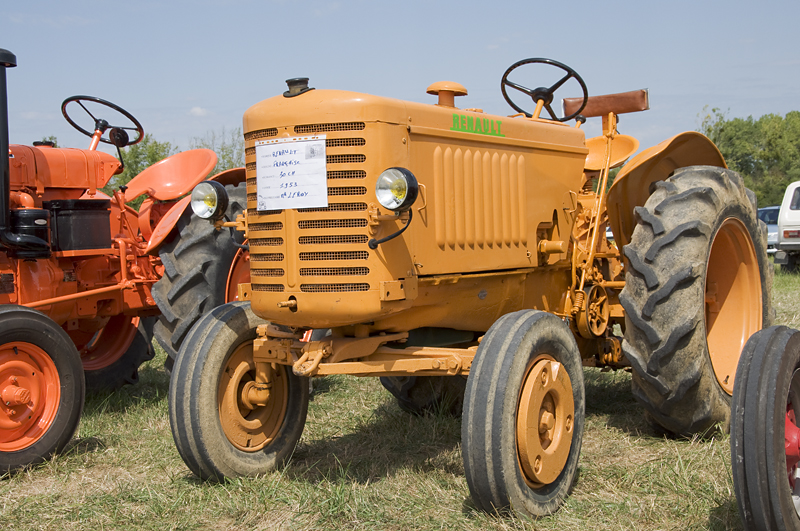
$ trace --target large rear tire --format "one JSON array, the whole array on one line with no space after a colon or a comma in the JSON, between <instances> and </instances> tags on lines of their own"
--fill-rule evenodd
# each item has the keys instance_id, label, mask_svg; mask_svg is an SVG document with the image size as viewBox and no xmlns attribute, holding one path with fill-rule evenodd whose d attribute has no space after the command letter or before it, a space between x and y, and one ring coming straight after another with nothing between
<instances>
[{"instance_id":1,"label":"large rear tire","mask_svg":"<svg viewBox=\"0 0 800 531\"><path fill-rule=\"evenodd\" d=\"M127 384L134 384L138 382L138 369L143 363L152 359L155 353L152 342L155 317L139 318L121 314L112 317L102 329L94 334L88 343L76 345L83 363L87 394L114 391ZM70 334L74 341L79 336Z\"/></svg>"},{"instance_id":2,"label":"large rear tire","mask_svg":"<svg viewBox=\"0 0 800 531\"><path fill-rule=\"evenodd\" d=\"M625 310L626 326L623 350L633 369L632 391L651 418L665 429L680 435L704 433L719 423L727 431L730 415L730 403L738 360L747 338L771 322L771 271L766 252L766 239L756 215L755 197L745 188L739 174L722 168L701 166L679 169L665 182L658 182L645 205L635 209L637 223L630 244L625 247L626 283L619 299Z\"/></svg>"},{"instance_id":3,"label":"large rear tire","mask_svg":"<svg viewBox=\"0 0 800 531\"><path fill-rule=\"evenodd\" d=\"M731 426L731 460L736 498L745 528L765 531L775 529L800 530L798 511L800 504L800 479L797 474L800 463L800 429L797 422L800 417L800 332L783 326L774 326L756 333L747 342L738 366L733 399Z\"/></svg>"},{"instance_id":4,"label":"large rear tire","mask_svg":"<svg viewBox=\"0 0 800 531\"><path fill-rule=\"evenodd\" d=\"M462 422L462 454L467 482L474 503L484 511L493 512L509 509L536 518L551 514L559 509L572 489L576 478L584 425L585 395L581 357L573 334L559 318L546 312L527 310L505 315L492 326L479 346L468 377Z\"/></svg>"},{"instance_id":5,"label":"large rear tire","mask_svg":"<svg viewBox=\"0 0 800 531\"><path fill-rule=\"evenodd\" d=\"M167 353L166 368L171 370L181 345L192 326L205 314L226 302L226 285L228 274L242 238L241 233L234 232L234 238L229 229L216 230L209 221L199 218L188 208L177 224L178 235L161 247L159 254L166 273L155 285L152 291L155 301L162 313L154 328L154 336ZM226 186L230 203L226 212L226 219L233 220L246 208L246 187L243 183L237 186L231 185Z\"/></svg>"},{"instance_id":6,"label":"large rear tire","mask_svg":"<svg viewBox=\"0 0 800 531\"><path fill-rule=\"evenodd\" d=\"M233 302L218 307L198 321L185 340L172 372L169 393L169 413L171 430L179 453L189 468L202 479L220 481L226 478L264 474L284 464L290 457L303 431L309 400L308 379L295 376L289 366L265 364L271 386L268 400L261 405L250 402L248 393L256 377L257 368L253 360L252 347L257 325L266 323L251 312L249 302Z\"/></svg>"},{"instance_id":7,"label":"large rear tire","mask_svg":"<svg viewBox=\"0 0 800 531\"><path fill-rule=\"evenodd\" d=\"M0 410L0 473L8 473L43 461L49 456L62 450L71 439L78 425L84 404L85 391L82 365L77 350L66 332L42 312L15 305L2 305L0 309L0 395L6 404Z\"/></svg>"}]
</instances>

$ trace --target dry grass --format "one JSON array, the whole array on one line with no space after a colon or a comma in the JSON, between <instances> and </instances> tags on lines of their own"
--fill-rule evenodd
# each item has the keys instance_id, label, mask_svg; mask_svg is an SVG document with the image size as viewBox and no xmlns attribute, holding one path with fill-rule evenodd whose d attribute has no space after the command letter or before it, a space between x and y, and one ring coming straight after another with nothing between
<instances>
[{"instance_id":1,"label":"dry grass","mask_svg":"<svg viewBox=\"0 0 800 531\"><path fill-rule=\"evenodd\" d=\"M460 420L445 416L413 417L401 412L376 380L333 376L317 382L305 432L289 467L265 476L216 484L201 483L187 470L174 447L168 425L166 396L168 384L161 353L141 370L141 383L110 395L89 398L79 431L68 452L40 466L0 482L0 528L78 530L119 529L224 529L228 530L305 529L403 530L412 529L516 530L651 529L741 529L732 487L728 438L724 436L705 441L665 439L645 421L630 392L630 375L586 370L587 418L579 479L571 497L560 513L535 523L514 517L497 518L475 510L469 496L460 455ZM800 277L776 274L774 296L778 323L800 327L800 316L796 304L800 290Z\"/></svg>"}]
</instances>

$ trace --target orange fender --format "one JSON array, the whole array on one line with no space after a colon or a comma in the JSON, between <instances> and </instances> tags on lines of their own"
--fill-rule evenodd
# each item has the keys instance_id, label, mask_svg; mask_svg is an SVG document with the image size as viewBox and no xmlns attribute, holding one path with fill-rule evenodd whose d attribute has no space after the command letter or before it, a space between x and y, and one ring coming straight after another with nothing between
<instances>
[{"instance_id":1,"label":"orange fender","mask_svg":"<svg viewBox=\"0 0 800 531\"><path fill-rule=\"evenodd\" d=\"M214 151L207 149L195 149L178 153L160 161L148 167L128 182L124 197L125 204L146 193L155 200L164 201L172 200L182 196L189 192L212 171L217 162L217 156Z\"/></svg>"},{"instance_id":2,"label":"orange fender","mask_svg":"<svg viewBox=\"0 0 800 531\"><path fill-rule=\"evenodd\" d=\"M649 197L652 183L667 179L676 169L689 166L706 165L727 168L724 158L711 140L698 132L684 132L643 151L634 157L621 169L608 192L607 207L611 228L619 248L629 243L635 226L634 210L635 206L643 206Z\"/></svg>"},{"instance_id":3,"label":"orange fender","mask_svg":"<svg viewBox=\"0 0 800 531\"><path fill-rule=\"evenodd\" d=\"M158 224L155 228L150 238L145 253L153 255L157 254L157 250L171 232L184 212L189 207L190 201L190 196L186 196L176 203L160 220ZM223 185L243 183L245 180L245 168L235 168L218 173L207 180L219 181ZM189 193L190 189L184 193Z\"/></svg>"}]
</instances>

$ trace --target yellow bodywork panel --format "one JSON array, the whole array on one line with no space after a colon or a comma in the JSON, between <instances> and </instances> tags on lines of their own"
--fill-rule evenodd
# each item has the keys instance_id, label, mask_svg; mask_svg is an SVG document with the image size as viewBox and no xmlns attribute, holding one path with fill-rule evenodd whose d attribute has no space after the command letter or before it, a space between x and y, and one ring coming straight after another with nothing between
<instances>
[{"instance_id":1,"label":"yellow bodywork panel","mask_svg":"<svg viewBox=\"0 0 800 531\"><path fill-rule=\"evenodd\" d=\"M503 117L449 107L409 102L343 91L313 90L296 97L273 97L250 108L244 116L248 188L248 234L251 256L251 299L254 312L268 320L295 327L326 328L369 323L371 330L404 331L423 326L485 331L500 315L526 307L559 310L570 279L566 252L544 255L537 252L540 239L567 236L575 207L574 192L581 183L587 150L582 130L550 121ZM257 208L255 144L257 140L325 134L327 165L328 207L259 212ZM391 166L409 169L420 183L420 195L412 208L413 219L405 233L370 250L368 240L385 238L408 224L408 216L395 216L377 203L374 190L378 175ZM543 255L548 265L562 262L561 268L536 270Z\"/></svg>"}]
</instances>

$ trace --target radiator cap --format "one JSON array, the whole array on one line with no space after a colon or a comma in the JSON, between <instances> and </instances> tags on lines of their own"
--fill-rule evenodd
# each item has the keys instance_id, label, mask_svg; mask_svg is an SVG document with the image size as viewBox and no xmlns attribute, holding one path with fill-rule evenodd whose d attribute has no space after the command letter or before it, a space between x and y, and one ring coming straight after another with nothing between
<instances>
[{"instance_id":1,"label":"radiator cap","mask_svg":"<svg viewBox=\"0 0 800 531\"><path fill-rule=\"evenodd\" d=\"M308 85L309 78L305 77L295 78L287 79L286 82L289 90L283 93L284 97L294 97L314 89L313 87L309 88Z\"/></svg>"}]
</instances>

